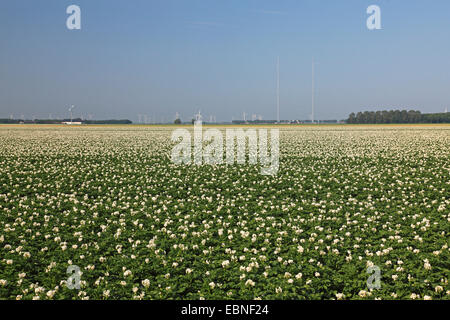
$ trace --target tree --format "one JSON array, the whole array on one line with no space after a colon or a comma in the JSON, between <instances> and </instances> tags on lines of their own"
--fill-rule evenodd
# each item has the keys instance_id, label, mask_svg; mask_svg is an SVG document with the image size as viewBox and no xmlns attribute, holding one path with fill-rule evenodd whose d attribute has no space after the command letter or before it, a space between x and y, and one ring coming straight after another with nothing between
<instances>
[{"instance_id":1,"label":"tree","mask_svg":"<svg viewBox=\"0 0 450 320\"><path fill-rule=\"evenodd\" d=\"M176 120L175 118L174 124L181 124L181 121L178 117Z\"/></svg>"},{"instance_id":2,"label":"tree","mask_svg":"<svg viewBox=\"0 0 450 320\"><path fill-rule=\"evenodd\" d=\"M450 123L450 113L423 114L419 111L409 110L410 111L404 110L384 110L382 111L372 111L358 112L356 115L352 112L347 120L347 123L366 124L377 123L375 124L384 123Z\"/></svg>"},{"instance_id":3,"label":"tree","mask_svg":"<svg viewBox=\"0 0 450 320\"><path fill-rule=\"evenodd\" d=\"M352 112L349 116L348 120L346 121L351 124L356 122L356 118L354 113Z\"/></svg>"}]
</instances>

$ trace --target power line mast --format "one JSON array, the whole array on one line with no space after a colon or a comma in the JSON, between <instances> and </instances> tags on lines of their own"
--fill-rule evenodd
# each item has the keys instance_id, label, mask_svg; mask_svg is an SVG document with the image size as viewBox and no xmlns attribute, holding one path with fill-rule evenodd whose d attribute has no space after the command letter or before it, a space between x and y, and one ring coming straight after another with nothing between
<instances>
[{"instance_id":1,"label":"power line mast","mask_svg":"<svg viewBox=\"0 0 450 320\"><path fill-rule=\"evenodd\" d=\"M314 57L312 60L312 108L311 119L312 125L314 122L314 100L315 82L315 76L314 61Z\"/></svg>"},{"instance_id":2,"label":"power line mast","mask_svg":"<svg viewBox=\"0 0 450 320\"><path fill-rule=\"evenodd\" d=\"M279 78L279 56L277 56L277 62L276 66L277 74L277 123L281 122L280 121L280 104L279 91L280 87Z\"/></svg>"}]
</instances>

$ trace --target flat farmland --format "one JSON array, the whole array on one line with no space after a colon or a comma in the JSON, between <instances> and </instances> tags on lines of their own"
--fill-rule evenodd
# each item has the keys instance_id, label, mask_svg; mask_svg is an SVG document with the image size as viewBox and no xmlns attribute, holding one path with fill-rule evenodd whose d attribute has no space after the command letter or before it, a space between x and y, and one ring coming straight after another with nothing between
<instances>
[{"instance_id":1,"label":"flat farmland","mask_svg":"<svg viewBox=\"0 0 450 320\"><path fill-rule=\"evenodd\" d=\"M0 299L430 299L450 299L450 235L450 125L372 125L276 126L280 131L279 171L273 176L262 176L257 165L178 165L171 162L173 126L100 126L0 125ZM69 266L81 269L80 288L68 289ZM379 288L369 289L370 271L379 271Z\"/></svg>"}]
</instances>

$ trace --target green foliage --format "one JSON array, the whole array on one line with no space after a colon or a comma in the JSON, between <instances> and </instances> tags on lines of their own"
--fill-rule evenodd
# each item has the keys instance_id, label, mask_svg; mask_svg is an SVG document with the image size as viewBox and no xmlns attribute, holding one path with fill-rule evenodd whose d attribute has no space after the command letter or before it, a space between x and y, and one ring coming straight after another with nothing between
<instances>
[{"instance_id":1,"label":"green foliage","mask_svg":"<svg viewBox=\"0 0 450 320\"><path fill-rule=\"evenodd\" d=\"M0 128L0 299L318 299L409 299L416 298L449 299L449 221L450 142L447 128L404 127L387 130L374 127L371 131L350 127L334 129L319 127L282 130L280 137L280 169L277 176L262 176L257 165L174 165L169 161L172 145L170 128L148 131L139 127L113 128L72 127L68 128ZM82 269L81 290L69 290L65 284L67 267L72 263ZM367 267L373 263L381 269L381 290L367 290Z\"/></svg>"},{"instance_id":2,"label":"green foliage","mask_svg":"<svg viewBox=\"0 0 450 320\"><path fill-rule=\"evenodd\" d=\"M423 114L419 111L393 110L388 111L372 111L358 112L355 116L355 113L351 113L347 119L347 123L352 124L385 124L394 123L398 124L403 123L450 123L450 113Z\"/></svg>"}]
</instances>

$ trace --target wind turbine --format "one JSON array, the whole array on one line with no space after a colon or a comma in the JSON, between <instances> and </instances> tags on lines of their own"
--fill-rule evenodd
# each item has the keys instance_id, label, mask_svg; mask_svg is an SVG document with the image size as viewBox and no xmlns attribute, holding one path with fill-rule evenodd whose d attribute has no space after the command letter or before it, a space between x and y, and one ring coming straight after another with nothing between
<instances>
[{"instance_id":1,"label":"wind turbine","mask_svg":"<svg viewBox=\"0 0 450 320\"><path fill-rule=\"evenodd\" d=\"M200 111L199 109L198 114L195 115L195 120L196 118L195 123L198 124L202 124L202 122L203 118L201 114L201 109Z\"/></svg>"},{"instance_id":2,"label":"wind turbine","mask_svg":"<svg viewBox=\"0 0 450 320\"><path fill-rule=\"evenodd\" d=\"M73 104L69 109L69 110L71 117L71 125L73 123L72 118L73 120L73 116L72 111L75 106Z\"/></svg>"}]
</instances>

